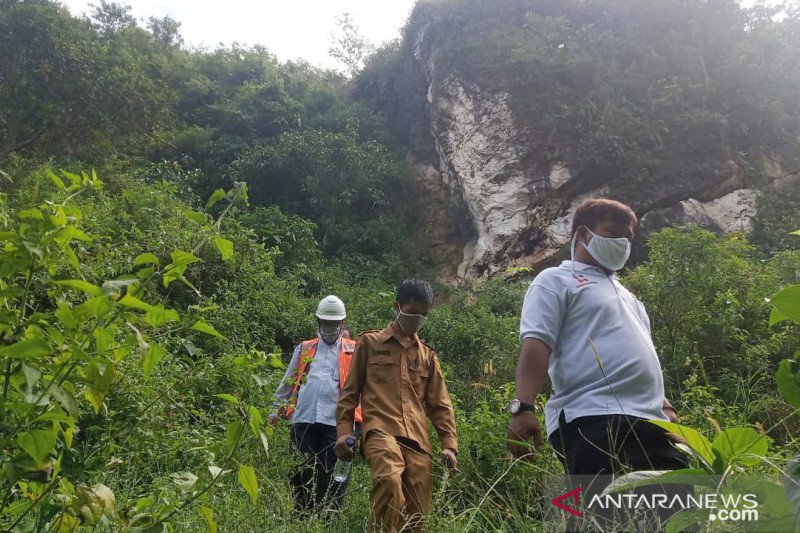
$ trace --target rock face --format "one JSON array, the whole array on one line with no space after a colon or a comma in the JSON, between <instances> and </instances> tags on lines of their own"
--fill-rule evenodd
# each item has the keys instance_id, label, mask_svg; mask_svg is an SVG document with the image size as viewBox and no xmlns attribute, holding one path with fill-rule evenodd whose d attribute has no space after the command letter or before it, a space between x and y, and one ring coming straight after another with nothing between
<instances>
[{"instance_id":1,"label":"rock face","mask_svg":"<svg viewBox=\"0 0 800 533\"><path fill-rule=\"evenodd\" d=\"M469 228L463 228L459 235L468 235L455 276L462 279L486 277L503 271L510 266L540 264L565 251L570 240L571 219L575 209L584 199L599 196L616 198L630 203L640 216L643 236L665 225L696 223L716 232L749 231L758 191L746 186L743 171L734 159L718 157L705 175L678 175L646 185L646 194L635 195L612 180L599 180L592 169L571 167L570 161L543 156L537 137L517 121L509 103L509 95L499 88L444 72L436 63L435 43L428 24L420 26L411 40L416 73L424 78L427 89L426 118L428 129L426 136L433 145L422 162L436 170L446 190L462 203ZM770 161L766 173L769 179L777 179L784 174L777 163Z\"/></svg>"},{"instance_id":2,"label":"rock face","mask_svg":"<svg viewBox=\"0 0 800 533\"><path fill-rule=\"evenodd\" d=\"M460 276L470 275L476 271L492 273L498 258L503 256L509 248L517 248L524 229L528 226L528 217L536 199L536 182L530 179L522 165L523 148L516 143L519 133L515 127L510 109L503 94L482 95L478 87L468 86L456 79L450 78L430 92L430 104L437 114L432 126L442 177L454 194L460 194L472 220L476 236L465 248L463 261L458 270Z\"/></svg>"}]
</instances>

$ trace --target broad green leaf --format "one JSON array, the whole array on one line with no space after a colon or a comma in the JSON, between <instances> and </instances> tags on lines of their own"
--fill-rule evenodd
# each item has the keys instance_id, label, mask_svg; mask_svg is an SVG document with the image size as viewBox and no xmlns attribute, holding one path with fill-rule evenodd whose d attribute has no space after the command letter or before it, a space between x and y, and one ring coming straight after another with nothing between
<instances>
[{"instance_id":1,"label":"broad green leaf","mask_svg":"<svg viewBox=\"0 0 800 533\"><path fill-rule=\"evenodd\" d=\"M83 314L87 314L98 319L102 318L110 312L113 306L109 298L103 295L92 298L82 304L75 309L79 316Z\"/></svg>"},{"instance_id":2,"label":"broad green leaf","mask_svg":"<svg viewBox=\"0 0 800 533\"><path fill-rule=\"evenodd\" d=\"M219 338L224 340L226 338L218 332L215 328L204 320L199 320L191 326L191 329Z\"/></svg>"},{"instance_id":3,"label":"broad green leaf","mask_svg":"<svg viewBox=\"0 0 800 533\"><path fill-rule=\"evenodd\" d=\"M77 328L78 322L70 306L65 302L59 302L58 307L54 314L57 318L67 330L73 330Z\"/></svg>"},{"instance_id":4,"label":"broad green leaf","mask_svg":"<svg viewBox=\"0 0 800 533\"><path fill-rule=\"evenodd\" d=\"M98 296L102 294L102 288L83 280L71 279L69 280L58 280L54 282L60 286L80 290L93 296Z\"/></svg>"},{"instance_id":5,"label":"broad green leaf","mask_svg":"<svg viewBox=\"0 0 800 533\"><path fill-rule=\"evenodd\" d=\"M786 287L771 298L772 305L781 313L794 321L800 323L800 285L792 285Z\"/></svg>"},{"instance_id":6,"label":"broad green leaf","mask_svg":"<svg viewBox=\"0 0 800 533\"><path fill-rule=\"evenodd\" d=\"M682 437L693 450L695 450L710 466L714 461L714 455L711 443L707 438L694 429L686 426L660 420L650 420L650 422L661 427L669 432Z\"/></svg>"},{"instance_id":7,"label":"broad green leaf","mask_svg":"<svg viewBox=\"0 0 800 533\"><path fill-rule=\"evenodd\" d=\"M81 517L82 521L90 525L94 525L98 524L106 513L113 514L116 506L116 500L113 492L106 486L102 484L96 484L90 488L83 486L77 488L75 496L73 499L73 509L77 515Z\"/></svg>"},{"instance_id":8,"label":"broad green leaf","mask_svg":"<svg viewBox=\"0 0 800 533\"><path fill-rule=\"evenodd\" d=\"M60 347L64 346L66 341L64 335L61 330L51 326L48 326L46 329L48 337L52 342L53 346Z\"/></svg>"},{"instance_id":9,"label":"broad green leaf","mask_svg":"<svg viewBox=\"0 0 800 533\"><path fill-rule=\"evenodd\" d=\"M103 187L103 183L98 177L94 168L92 168L91 174L91 178L92 184L95 188L96 189L102 188Z\"/></svg>"},{"instance_id":10,"label":"broad green leaf","mask_svg":"<svg viewBox=\"0 0 800 533\"><path fill-rule=\"evenodd\" d=\"M142 268L136 271L136 276L141 280L146 280L156 272L156 268L149 266L148 267Z\"/></svg>"},{"instance_id":11,"label":"broad green leaf","mask_svg":"<svg viewBox=\"0 0 800 533\"><path fill-rule=\"evenodd\" d=\"M79 410L77 402L72 393L57 385L53 384L51 387L52 395L73 418L77 418L79 415Z\"/></svg>"},{"instance_id":12,"label":"broad green leaf","mask_svg":"<svg viewBox=\"0 0 800 533\"><path fill-rule=\"evenodd\" d=\"M109 347L114 340L115 334L113 330L106 328L96 328L91 332L95 341L95 346L98 353L104 353Z\"/></svg>"},{"instance_id":13,"label":"broad green leaf","mask_svg":"<svg viewBox=\"0 0 800 533\"><path fill-rule=\"evenodd\" d=\"M229 394L223 393L219 393L221 394L215 394L214 396L221 399L231 403L234 404L238 405L239 404L239 400L235 397Z\"/></svg>"},{"instance_id":14,"label":"broad green leaf","mask_svg":"<svg viewBox=\"0 0 800 533\"><path fill-rule=\"evenodd\" d=\"M776 379L778 387L785 401L794 408L800 410L800 362L794 360L786 359L781 362L776 373Z\"/></svg>"},{"instance_id":15,"label":"broad green leaf","mask_svg":"<svg viewBox=\"0 0 800 533\"><path fill-rule=\"evenodd\" d=\"M217 189L210 197L206 204L205 208L208 209L214 205L220 200L226 196L226 192L222 189Z\"/></svg>"},{"instance_id":16,"label":"broad green leaf","mask_svg":"<svg viewBox=\"0 0 800 533\"><path fill-rule=\"evenodd\" d=\"M62 512L58 516L51 529L57 533L74 533L80 530L80 526L79 519L66 512Z\"/></svg>"},{"instance_id":17,"label":"broad green leaf","mask_svg":"<svg viewBox=\"0 0 800 533\"><path fill-rule=\"evenodd\" d=\"M46 341L39 339L21 341L12 345L0 349L0 358L23 359L33 359L47 356L52 354L52 349Z\"/></svg>"},{"instance_id":18,"label":"broad green leaf","mask_svg":"<svg viewBox=\"0 0 800 533\"><path fill-rule=\"evenodd\" d=\"M258 498L258 485L253 466L245 465L240 465L238 473L238 481L250 496L252 503L255 504Z\"/></svg>"},{"instance_id":19,"label":"broad green leaf","mask_svg":"<svg viewBox=\"0 0 800 533\"><path fill-rule=\"evenodd\" d=\"M169 309L165 309L162 303L150 308L145 315L145 321L152 327L157 328L169 322L177 322L180 318L176 310Z\"/></svg>"},{"instance_id":20,"label":"broad green leaf","mask_svg":"<svg viewBox=\"0 0 800 533\"><path fill-rule=\"evenodd\" d=\"M621 491L630 491L637 488L651 485L674 484L683 484L699 486L708 486L712 488L716 488L718 481L718 477L709 475L706 471L698 469L686 468L687 469L648 471L635 471L616 478L603 490L603 494L608 494Z\"/></svg>"},{"instance_id":21,"label":"broad green leaf","mask_svg":"<svg viewBox=\"0 0 800 533\"><path fill-rule=\"evenodd\" d=\"M737 463L746 466L756 466L768 452L769 441L767 437L758 433L752 428L745 427L743 428L728 428L717 435L712 442L712 449L717 450L727 466Z\"/></svg>"},{"instance_id":22,"label":"broad green leaf","mask_svg":"<svg viewBox=\"0 0 800 533\"><path fill-rule=\"evenodd\" d=\"M145 378L148 378L160 360L162 359L166 352L162 346L155 344L151 344L145 354L143 361L143 369Z\"/></svg>"},{"instance_id":23,"label":"broad green leaf","mask_svg":"<svg viewBox=\"0 0 800 533\"><path fill-rule=\"evenodd\" d=\"M44 253L41 247L32 244L28 242L23 242L23 245L28 252L36 256L40 259L44 259Z\"/></svg>"},{"instance_id":24,"label":"broad green leaf","mask_svg":"<svg viewBox=\"0 0 800 533\"><path fill-rule=\"evenodd\" d=\"M21 219L30 219L45 220L42 213L39 209L33 208L31 209L27 209L18 211L17 216Z\"/></svg>"},{"instance_id":25,"label":"broad green leaf","mask_svg":"<svg viewBox=\"0 0 800 533\"><path fill-rule=\"evenodd\" d=\"M189 264L199 261L199 258L190 253L184 252L179 250L171 253L172 263L166 266L163 275L163 283L166 288L171 282L181 278Z\"/></svg>"},{"instance_id":26,"label":"broad green leaf","mask_svg":"<svg viewBox=\"0 0 800 533\"><path fill-rule=\"evenodd\" d=\"M754 494L758 503L759 512L772 516L788 516L791 512L791 504L787 499L782 485L759 475L748 475L746 476L730 476L727 485L722 487L721 494ZM765 529L759 520L758 531L776 531L772 529ZM792 531L788 529L778 529L777 531Z\"/></svg>"},{"instance_id":27,"label":"broad green leaf","mask_svg":"<svg viewBox=\"0 0 800 533\"><path fill-rule=\"evenodd\" d=\"M233 242L227 239L220 237L215 237L214 241L216 246L220 253L223 260L226 261L233 256L234 250Z\"/></svg>"},{"instance_id":28,"label":"broad green leaf","mask_svg":"<svg viewBox=\"0 0 800 533\"><path fill-rule=\"evenodd\" d=\"M66 186L63 181L63 180L50 170L48 170L48 176L55 185L61 190L66 190Z\"/></svg>"},{"instance_id":29,"label":"broad green leaf","mask_svg":"<svg viewBox=\"0 0 800 533\"><path fill-rule=\"evenodd\" d=\"M20 434L17 438L17 442L21 449L25 451L38 465L44 465L53 451L54 451L57 434L51 430L34 429Z\"/></svg>"},{"instance_id":30,"label":"broad green leaf","mask_svg":"<svg viewBox=\"0 0 800 533\"><path fill-rule=\"evenodd\" d=\"M85 242L90 242L94 240L82 231L73 226L67 226L59 230L54 234L53 239L63 250L72 240L77 240Z\"/></svg>"},{"instance_id":31,"label":"broad green leaf","mask_svg":"<svg viewBox=\"0 0 800 533\"><path fill-rule=\"evenodd\" d=\"M87 385L86 397L90 402L95 412L98 413L110 388L115 376L114 366L110 364L99 364L92 360L86 367L84 379Z\"/></svg>"},{"instance_id":32,"label":"broad green leaf","mask_svg":"<svg viewBox=\"0 0 800 533\"><path fill-rule=\"evenodd\" d=\"M199 212L188 209L183 209L182 213L186 218L195 222L202 225L208 223L208 216L204 213Z\"/></svg>"},{"instance_id":33,"label":"broad green leaf","mask_svg":"<svg viewBox=\"0 0 800 533\"><path fill-rule=\"evenodd\" d=\"M81 177L71 172L61 169L60 170L61 174L70 180L72 186L80 186L82 182Z\"/></svg>"},{"instance_id":34,"label":"broad green leaf","mask_svg":"<svg viewBox=\"0 0 800 533\"><path fill-rule=\"evenodd\" d=\"M75 423L74 419L61 409L56 406L55 409L44 413L35 418L35 421L47 421L63 423L69 425L71 425Z\"/></svg>"},{"instance_id":35,"label":"broad green leaf","mask_svg":"<svg viewBox=\"0 0 800 533\"><path fill-rule=\"evenodd\" d=\"M243 430L243 426L241 421L237 420L228 425L226 429L226 446L228 451L232 452L238 441Z\"/></svg>"},{"instance_id":36,"label":"broad green leaf","mask_svg":"<svg viewBox=\"0 0 800 533\"><path fill-rule=\"evenodd\" d=\"M66 246L63 250L67 258L67 262L74 271L80 274L81 270L80 264L74 251L71 246Z\"/></svg>"},{"instance_id":37,"label":"broad green leaf","mask_svg":"<svg viewBox=\"0 0 800 533\"><path fill-rule=\"evenodd\" d=\"M704 524L708 521L710 511L707 509L700 509L690 508L679 512L670 517L666 525L665 533L682 533L686 531L693 531L700 530L693 527L697 524Z\"/></svg>"},{"instance_id":38,"label":"broad green leaf","mask_svg":"<svg viewBox=\"0 0 800 533\"><path fill-rule=\"evenodd\" d=\"M147 497L140 498L135 505L135 509L138 511L143 511L141 510L147 509L151 507L155 504L155 498L151 496L145 496Z\"/></svg>"},{"instance_id":39,"label":"broad green leaf","mask_svg":"<svg viewBox=\"0 0 800 533\"><path fill-rule=\"evenodd\" d=\"M71 449L73 441L75 430L76 429L72 426L66 428L63 432L64 440L66 447Z\"/></svg>"},{"instance_id":40,"label":"broad green leaf","mask_svg":"<svg viewBox=\"0 0 800 533\"><path fill-rule=\"evenodd\" d=\"M128 307L147 312L151 311L153 308L153 306L129 294L125 294L118 302L120 304Z\"/></svg>"},{"instance_id":41,"label":"broad green leaf","mask_svg":"<svg viewBox=\"0 0 800 533\"><path fill-rule=\"evenodd\" d=\"M248 412L249 410L249 416L248 423L251 430L256 437L259 437L259 431L264 422L260 410L254 406L250 406Z\"/></svg>"},{"instance_id":42,"label":"broad green leaf","mask_svg":"<svg viewBox=\"0 0 800 533\"><path fill-rule=\"evenodd\" d=\"M142 253L135 258L133 265L135 267L148 264L157 266L160 265L160 261L157 256L151 253Z\"/></svg>"},{"instance_id":43,"label":"broad green leaf","mask_svg":"<svg viewBox=\"0 0 800 533\"><path fill-rule=\"evenodd\" d=\"M769 319L769 326L772 326L776 324L784 321L789 320L789 317L781 313L778 309L773 307L770 314Z\"/></svg>"},{"instance_id":44,"label":"broad green leaf","mask_svg":"<svg viewBox=\"0 0 800 533\"><path fill-rule=\"evenodd\" d=\"M200 506L199 511L201 515L205 520L207 527L208 533L218 533L217 525L214 519L213 515L213 511L210 507L204 506Z\"/></svg>"},{"instance_id":45,"label":"broad green leaf","mask_svg":"<svg viewBox=\"0 0 800 533\"><path fill-rule=\"evenodd\" d=\"M796 235L800 236L800 230L796 230L792 232L790 232L790 234L795 235Z\"/></svg>"},{"instance_id":46,"label":"broad green leaf","mask_svg":"<svg viewBox=\"0 0 800 533\"><path fill-rule=\"evenodd\" d=\"M268 359L267 364L269 368L276 369L284 369L285 367L284 363L280 360L280 353L272 353L268 355Z\"/></svg>"},{"instance_id":47,"label":"broad green leaf","mask_svg":"<svg viewBox=\"0 0 800 533\"><path fill-rule=\"evenodd\" d=\"M54 227L64 227L67 223L67 216L65 211L63 207L57 206L55 210L54 214L48 214L48 219Z\"/></svg>"},{"instance_id":48,"label":"broad green leaf","mask_svg":"<svg viewBox=\"0 0 800 533\"><path fill-rule=\"evenodd\" d=\"M192 263L199 261L199 258L194 255L190 253L178 250L173 252L170 254L173 261L170 266L185 266Z\"/></svg>"},{"instance_id":49,"label":"broad green leaf","mask_svg":"<svg viewBox=\"0 0 800 533\"><path fill-rule=\"evenodd\" d=\"M20 499L8 505L3 511L3 515L10 517L15 517L27 511L33 504L33 500L24 499ZM77 526L77 520L76 523Z\"/></svg>"}]
</instances>

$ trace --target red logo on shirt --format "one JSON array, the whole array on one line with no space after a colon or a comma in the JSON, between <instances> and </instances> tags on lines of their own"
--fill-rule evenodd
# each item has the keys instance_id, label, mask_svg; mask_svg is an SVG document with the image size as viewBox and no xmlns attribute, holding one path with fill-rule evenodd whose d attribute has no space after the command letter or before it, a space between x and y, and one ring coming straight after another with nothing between
<instances>
[{"instance_id":1,"label":"red logo on shirt","mask_svg":"<svg viewBox=\"0 0 800 533\"><path fill-rule=\"evenodd\" d=\"M573 274L573 277L576 281L576 286L579 288L585 287L585 286L598 283L596 281L592 281L587 278L581 274Z\"/></svg>"}]
</instances>

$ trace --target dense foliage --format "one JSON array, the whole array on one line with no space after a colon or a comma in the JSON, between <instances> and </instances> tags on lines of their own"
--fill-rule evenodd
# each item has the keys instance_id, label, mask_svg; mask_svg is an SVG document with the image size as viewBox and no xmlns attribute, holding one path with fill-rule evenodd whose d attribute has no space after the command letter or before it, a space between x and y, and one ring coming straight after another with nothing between
<instances>
[{"instance_id":1,"label":"dense foliage","mask_svg":"<svg viewBox=\"0 0 800 533\"><path fill-rule=\"evenodd\" d=\"M332 522L294 518L286 475L294 461L285 426L264 427L272 396L293 345L315 332L312 310L321 295L341 295L355 331L384 327L394 316L391 308L396 282L412 274L436 277L427 250L419 197L402 156L403 145L427 142L420 127L427 87L408 59L409 40L377 49L353 80L299 63L281 63L260 47L191 51L182 46L178 22L164 17L141 27L124 6L101 1L90 19L76 18L51 0L0 0L0 506L0 529L23 531L359 530L366 521L369 469L358 461L344 511ZM797 13L775 21L767 9L742 10L730 2L446 1L420 3L405 32L410 37L428 20L440 43L438 62L455 72L500 80L520 115L547 134L538 140L548 157L568 156L621 178L696 171L712 160L732 159L750 171L761 154L780 155L787 167L797 159ZM789 183L760 197L754 235L721 237L695 227L668 229L651 235L648 260L622 276L649 309L670 397L688 427L680 430L708 448L709 469L757 471L779 479L775 466L799 451L798 274L798 186ZM507 460L505 433L518 347L518 312L533 271L518 268L494 279L459 287L436 285L436 304L422 335L438 352L458 411L461 473L451 477L437 464L432 529L438 531L529 530L543 517L542 484L560 465L547 449L531 465ZM734 435L767 459L754 462L720 444ZM358 37L339 46L357 68L363 57L347 49Z\"/></svg>"},{"instance_id":2,"label":"dense foliage","mask_svg":"<svg viewBox=\"0 0 800 533\"><path fill-rule=\"evenodd\" d=\"M761 157L779 155L790 168L796 168L800 130L800 106L796 89L800 83L800 13L791 4L743 6L735 0L605 0L597 3L583 0L448 0L420 3L412 15L401 46L389 45L374 56L356 81L356 95L386 115L407 143L423 153L431 151L430 138L420 131L429 97L437 98L436 91L450 79L460 80L466 91L490 91L506 93L517 125L533 150L529 156L537 161L566 161L587 190L592 183L612 181L615 189L646 207L651 186L664 187L673 199L702 191L702 176L713 175L724 163L756 186L766 180Z\"/></svg>"}]
</instances>

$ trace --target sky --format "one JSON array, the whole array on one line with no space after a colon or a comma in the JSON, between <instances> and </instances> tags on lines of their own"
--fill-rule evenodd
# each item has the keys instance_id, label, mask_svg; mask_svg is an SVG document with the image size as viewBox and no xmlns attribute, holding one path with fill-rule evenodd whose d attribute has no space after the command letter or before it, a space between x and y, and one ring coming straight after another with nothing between
<instances>
[{"instance_id":1,"label":"sky","mask_svg":"<svg viewBox=\"0 0 800 533\"><path fill-rule=\"evenodd\" d=\"M338 27L336 19L344 13L349 13L360 33L376 45L397 38L416 0L160 0L159 0L115 0L119 3L130 5L132 15L145 22L151 15L159 18L169 16L181 23L180 32L186 44L193 47L216 48L219 43L229 45L235 42L244 45L262 44L283 61L301 58L316 66L341 69L341 65L329 57L330 37ZM99 4L99 0L60 0L74 15L89 14L92 10L89 4Z\"/></svg>"}]
</instances>

